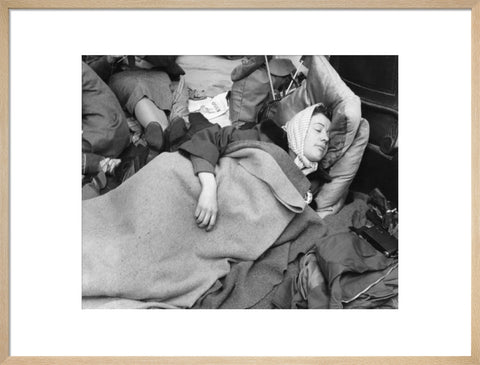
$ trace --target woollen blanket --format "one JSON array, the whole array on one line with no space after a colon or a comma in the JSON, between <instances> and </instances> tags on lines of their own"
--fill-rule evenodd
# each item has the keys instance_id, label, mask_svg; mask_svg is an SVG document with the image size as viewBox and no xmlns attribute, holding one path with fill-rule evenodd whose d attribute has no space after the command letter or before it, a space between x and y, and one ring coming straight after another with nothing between
<instances>
[{"instance_id":1,"label":"woollen blanket","mask_svg":"<svg viewBox=\"0 0 480 365\"><path fill-rule=\"evenodd\" d=\"M82 255L82 292L85 304L91 298L116 298L127 307L132 302L156 302L160 308L190 308L217 280L229 273L231 264L246 261L255 261L271 247L296 215L302 213L306 206L304 196L309 186L308 181L298 170L285 152L274 145L255 141L241 141L231 145L216 167L217 190L219 213L215 228L209 232L199 228L194 221L194 212L201 187L198 178L194 174L190 160L179 153L162 153L118 188L100 197L83 202L82 222L83 226Z\"/></svg>"}]
</instances>

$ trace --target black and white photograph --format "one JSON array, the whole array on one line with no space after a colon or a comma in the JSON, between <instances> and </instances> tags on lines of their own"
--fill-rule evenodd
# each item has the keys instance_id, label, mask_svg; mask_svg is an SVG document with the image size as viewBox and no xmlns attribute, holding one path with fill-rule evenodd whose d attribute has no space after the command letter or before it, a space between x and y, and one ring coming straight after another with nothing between
<instances>
[{"instance_id":1,"label":"black and white photograph","mask_svg":"<svg viewBox=\"0 0 480 365\"><path fill-rule=\"evenodd\" d=\"M392 55L174 55L82 55L82 185L82 309L399 309L399 305L398 114L398 55Z\"/></svg>"}]
</instances>

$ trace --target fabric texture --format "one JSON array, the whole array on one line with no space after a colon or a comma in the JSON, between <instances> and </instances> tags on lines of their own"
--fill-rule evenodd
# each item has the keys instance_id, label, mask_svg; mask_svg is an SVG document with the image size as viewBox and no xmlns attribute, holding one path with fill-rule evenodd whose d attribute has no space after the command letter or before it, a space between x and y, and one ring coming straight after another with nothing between
<instances>
[{"instance_id":1,"label":"fabric texture","mask_svg":"<svg viewBox=\"0 0 480 365\"><path fill-rule=\"evenodd\" d=\"M87 153L94 153L106 157L117 157L129 143L129 131L125 115L116 97L109 87L101 79L85 62L82 62L82 152Z\"/></svg>"},{"instance_id":2,"label":"fabric texture","mask_svg":"<svg viewBox=\"0 0 480 365\"><path fill-rule=\"evenodd\" d=\"M318 163L310 161L304 154L305 139L311 122L312 116L318 104L306 108L298 113L284 125L287 135L289 147L296 155L295 162L298 167L302 170L306 169L306 173L314 171L318 168Z\"/></svg>"},{"instance_id":3,"label":"fabric texture","mask_svg":"<svg viewBox=\"0 0 480 365\"><path fill-rule=\"evenodd\" d=\"M172 96L172 104L170 116L170 121L174 120L174 119L179 117L184 118L188 117L189 112L188 105L188 101L189 97L188 92L188 88L185 81L185 76L180 76L178 81L173 82L171 85L171 89L173 89Z\"/></svg>"},{"instance_id":4,"label":"fabric texture","mask_svg":"<svg viewBox=\"0 0 480 365\"><path fill-rule=\"evenodd\" d=\"M192 162L194 165L195 174L204 171L213 173L216 165L219 159L224 153L229 144L236 141L244 140L269 141L269 139L261 134L257 128L245 130L240 130L232 126L228 126L223 128L217 125L213 125L196 133L186 142L179 146L179 150L185 152L194 157L198 157L198 159L192 158Z\"/></svg>"},{"instance_id":5,"label":"fabric texture","mask_svg":"<svg viewBox=\"0 0 480 365\"><path fill-rule=\"evenodd\" d=\"M266 65L262 64L254 71L247 76L234 82L231 89L229 104L230 119L233 124L239 126L245 123L256 123L258 114L263 105L268 101L273 99L269 77ZM289 69L294 70L294 66L290 60L274 59L269 61L275 73L270 68L273 86L274 90L278 89L287 79L288 72L284 72Z\"/></svg>"},{"instance_id":6,"label":"fabric texture","mask_svg":"<svg viewBox=\"0 0 480 365\"><path fill-rule=\"evenodd\" d=\"M317 270L312 270L313 261L318 267L318 262L314 250L308 251L308 259L304 259L304 254L297 257L290 257L289 263L283 281L273 291L270 300L271 305L276 308L287 309L309 308L309 296L313 288L322 284L318 279L325 281L322 275L316 279L310 280L308 275L318 273ZM324 232L316 234L311 240L311 244L316 244L322 239L340 233L350 232L349 227L352 226L359 228L367 223L366 213L370 208L364 199L357 198L343 207L338 214L328 216L321 220L325 229ZM313 283L308 286L303 286L303 297L299 288L304 283ZM318 285L313 285L316 280ZM299 279L300 275L304 277Z\"/></svg>"},{"instance_id":7,"label":"fabric texture","mask_svg":"<svg viewBox=\"0 0 480 365\"><path fill-rule=\"evenodd\" d=\"M329 214L336 214L342 207L350 186L359 168L366 147L368 143L369 135L369 124L365 119L361 119L359 126L352 143L349 148L342 157L330 168L329 173L332 179L331 182L325 183L314 198L317 212L323 217Z\"/></svg>"},{"instance_id":8,"label":"fabric texture","mask_svg":"<svg viewBox=\"0 0 480 365\"><path fill-rule=\"evenodd\" d=\"M90 153L82 153L82 174L85 175L93 175L97 174L100 170L100 161L104 159L104 157L96 154Z\"/></svg>"},{"instance_id":9,"label":"fabric texture","mask_svg":"<svg viewBox=\"0 0 480 365\"><path fill-rule=\"evenodd\" d=\"M176 79L185 74L185 72L176 62L176 56L154 55L147 55L142 57L152 65L154 69L165 71L171 78Z\"/></svg>"},{"instance_id":10,"label":"fabric texture","mask_svg":"<svg viewBox=\"0 0 480 365\"><path fill-rule=\"evenodd\" d=\"M213 97L219 94L230 90L233 83L230 76L233 69L242 62L240 59L231 60L220 56L196 55L185 55L178 57L176 61L185 71L185 80L190 92L190 99L195 99L207 97Z\"/></svg>"},{"instance_id":11,"label":"fabric texture","mask_svg":"<svg viewBox=\"0 0 480 365\"><path fill-rule=\"evenodd\" d=\"M194 174L190 161L177 153L163 153L116 189L102 196L83 202L83 297L110 297L124 299L161 302L166 305L185 308L190 307L220 278L229 273L231 262L255 261L275 242L294 217L296 212L302 212L307 207L300 190L309 185L302 176L304 187L294 185L289 172L298 170L286 153L274 145L280 152L278 157L284 161L280 164L268 153L258 148L246 148L245 143L238 142L220 161L217 167L219 218L214 230L209 232L198 228L193 218L193 213L200 190L200 183Z\"/></svg>"},{"instance_id":12,"label":"fabric texture","mask_svg":"<svg viewBox=\"0 0 480 365\"><path fill-rule=\"evenodd\" d=\"M368 142L369 134L368 122L361 118L361 101L349 88L324 56L308 56L305 63L308 68L307 79L295 90L279 101L273 104L266 116L273 119L280 124L284 124L297 113L314 104L321 103L332 111L332 116L329 137L329 146L326 154L320 163L323 168L333 172L332 181L329 185L324 185L315 199L318 211L322 217L327 215L336 213L343 206L346 192L351 183L358 168L365 148Z\"/></svg>"},{"instance_id":13,"label":"fabric texture","mask_svg":"<svg viewBox=\"0 0 480 365\"><path fill-rule=\"evenodd\" d=\"M337 308L352 309L375 308L398 308L398 259L386 257L375 249L367 242L349 231L349 226L361 227L366 221L365 213L369 208L363 200L357 199L345 207L338 215L330 216L322 220L326 229L323 235L319 235L313 240L315 247L289 265L285 278L275 290L271 302L274 307L284 309L291 308L295 309L304 308L318 309Z\"/></svg>"},{"instance_id":14,"label":"fabric texture","mask_svg":"<svg viewBox=\"0 0 480 365\"><path fill-rule=\"evenodd\" d=\"M237 309L242 308L265 309L272 308L272 298L277 286L282 282L289 263L294 262L296 258L310 250L315 242L326 235L329 228L317 215L312 209L307 208L300 214L296 214L292 220L273 245L257 259L231 262L231 268L227 275L220 278L198 299L192 308L199 309ZM83 297L83 309L107 308L112 309L158 309L177 308L174 306L153 300L134 300L118 298L90 297Z\"/></svg>"},{"instance_id":15,"label":"fabric texture","mask_svg":"<svg viewBox=\"0 0 480 365\"><path fill-rule=\"evenodd\" d=\"M113 75L110 79L109 85L119 100L121 105L130 115L134 115L135 106L142 98L146 97L152 101L160 110L171 111L173 100L173 94L170 88L171 82L170 78L167 73L163 71L143 70L138 70L129 70L120 72Z\"/></svg>"},{"instance_id":16,"label":"fabric texture","mask_svg":"<svg viewBox=\"0 0 480 365\"><path fill-rule=\"evenodd\" d=\"M111 64L108 59L108 56L98 56L92 55L90 56L82 56L82 60L92 68L107 85L109 81L109 79L113 72L113 68Z\"/></svg>"},{"instance_id":17,"label":"fabric texture","mask_svg":"<svg viewBox=\"0 0 480 365\"><path fill-rule=\"evenodd\" d=\"M248 76L262 65L264 64L266 60L265 56L261 55L257 55L255 56L243 57L241 60L242 63L234 68L231 73L231 80L235 82Z\"/></svg>"},{"instance_id":18,"label":"fabric texture","mask_svg":"<svg viewBox=\"0 0 480 365\"><path fill-rule=\"evenodd\" d=\"M186 142L178 147L181 151L190 155L195 174L202 172L207 172L214 173L217 162L220 157L226 150L231 143L242 141L250 141L250 143L261 142L274 142L261 144L263 149L273 145L272 150L276 145L286 152L288 151L288 144L286 133L272 121L266 120L251 129L238 129L232 126L221 128L217 125L213 125L195 134ZM327 172L321 168L311 173L307 176L311 186L311 193L316 194L324 183L332 180ZM299 170L297 165L295 173L304 176L304 172Z\"/></svg>"},{"instance_id":19,"label":"fabric texture","mask_svg":"<svg viewBox=\"0 0 480 365\"><path fill-rule=\"evenodd\" d=\"M194 308L206 309L215 308L223 309L244 308L264 309L273 308L272 299L277 286L284 280L287 269L290 263L294 262L296 258L310 250L315 243L327 234L328 227L313 210L307 207L301 214L297 214L272 246L262 255L254 261L243 261L232 264L230 272L224 277L218 279L212 287L197 301Z\"/></svg>"},{"instance_id":20,"label":"fabric texture","mask_svg":"<svg viewBox=\"0 0 480 365\"><path fill-rule=\"evenodd\" d=\"M361 106L360 99L351 91L328 61L324 56L309 56L305 63L308 68L307 78L301 86L278 102L267 117L274 119L280 125L284 124L302 110L314 104L321 103L332 110L329 147L328 151L322 162L323 167L328 168L341 158L353 141L361 119Z\"/></svg>"},{"instance_id":21,"label":"fabric texture","mask_svg":"<svg viewBox=\"0 0 480 365\"><path fill-rule=\"evenodd\" d=\"M398 295L398 260L394 258L388 258L374 248L367 242L349 231L326 237L316 244L315 249L320 269L325 279L326 285L312 289L315 297L315 302L310 304L312 308L351 308L360 307L364 308L380 306L382 302L388 302ZM368 305L366 299L370 299L373 303ZM355 306L355 300L360 300L359 304ZM383 282L385 279L389 283Z\"/></svg>"}]
</instances>

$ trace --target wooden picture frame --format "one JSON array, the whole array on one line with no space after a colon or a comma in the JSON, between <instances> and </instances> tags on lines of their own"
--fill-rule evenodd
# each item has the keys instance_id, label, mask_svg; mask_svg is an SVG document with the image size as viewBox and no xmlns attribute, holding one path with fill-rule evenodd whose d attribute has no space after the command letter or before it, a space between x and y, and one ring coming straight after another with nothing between
<instances>
[{"instance_id":1,"label":"wooden picture frame","mask_svg":"<svg viewBox=\"0 0 480 365\"><path fill-rule=\"evenodd\" d=\"M421 0L417 1L401 0L352 0L348 2L333 0L321 2L313 0L287 1L262 0L258 1L236 0L226 2L210 0L204 2L169 0L149 0L141 2L130 0L44 0L40 1L26 0L0 0L0 71L0 259L0 364L6 364L169 364L320 364L474 364L480 364L480 277L480 253L479 249L480 229L479 221L480 189L480 94L480 0ZM9 173L10 169L9 142L10 133L9 116L9 45L10 10L17 9L153 9L151 8L166 9L253 9L257 8L268 9L378 9L471 9L471 31L472 119L471 123L472 159L472 187L471 196L472 232L471 259L472 270L471 307L471 356L459 357L258 357L10 357L10 295L10 270L9 266L10 254L9 236L10 232L10 200Z\"/></svg>"}]
</instances>

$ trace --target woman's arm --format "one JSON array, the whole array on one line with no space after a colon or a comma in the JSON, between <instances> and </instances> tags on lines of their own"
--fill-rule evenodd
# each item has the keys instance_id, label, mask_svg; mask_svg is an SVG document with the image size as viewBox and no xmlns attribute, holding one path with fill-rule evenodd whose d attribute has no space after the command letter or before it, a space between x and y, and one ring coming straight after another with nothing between
<instances>
[{"instance_id":1,"label":"woman's arm","mask_svg":"<svg viewBox=\"0 0 480 365\"><path fill-rule=\"evenodd\" d=\"M232 142L240 140L259 140L259 132L256 130L238 130L231 126L221 128L219 125L215 124L194 134L191 139L179 146L179 150L189 155L193 164L195 174L204 171L212 172L219 159L224 153L228 145ZM211 167L207 169L207 163Z\"/></svg>"},{"instance_id":2,"label":"woman's arm","mask_svg":"<svg viewBox=\"0 0 480 365\"><path fill-rule=\"evenodd\" d=\"M194 134L191 139L180 146L179 150L190 155L194 172L199 177L202 187L195 212L195 218L197 223L200 228L206 228L207 232L213 228L216 222L218 213L217 196L217 185L215 177L215 167L219 159L223 154L228 144L234 141L244 139L258 139L258 131L238 131L232 126L222 128L215 124L200 131Z\"/></svg>"},{"instance_id":3,"label":"woman's arm","mask_svg":"<svg viewBox=\"0 0 480 365\"><path fill-rule=\"evenodd\" d=\"M202 186L201 192L198 201L195 211L195 217L197 225L201 228L206 228L206 231L210 231L214 226L216 222L218 210L217 201L217 185L215 175L209 172L199 172L198 176Z\"/></svg>"}]
</instances>

